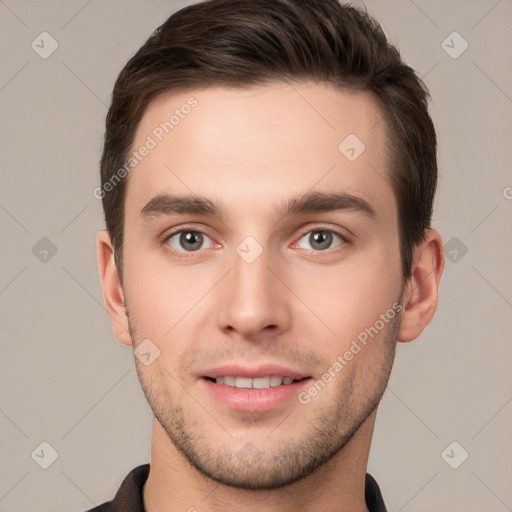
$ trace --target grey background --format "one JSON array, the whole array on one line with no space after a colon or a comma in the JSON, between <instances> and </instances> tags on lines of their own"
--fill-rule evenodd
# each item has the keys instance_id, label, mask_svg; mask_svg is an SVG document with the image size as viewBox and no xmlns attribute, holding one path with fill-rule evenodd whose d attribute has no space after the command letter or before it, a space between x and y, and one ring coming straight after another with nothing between
<instances>
[{"instance_id":1,"label":"grey background","mask_svg":"<svg viewBox=\"0 0 512 512\"><path fill-rule=\"evenodd\" d=\"M0 301L2 339L0 363L0 511L81 511L112 498L124 476L136 465L150 461L151 413L138 384L131 350L115 341L104 306L95 255L95 235L103 226L101 204L91 193L99 183L98 169L106 110L115 78L124 64L154 29L174 11L190 2L151 0L110 1L88 0L56 1L0 0L0 45L1 173L0 202L1 242ZM423 76L433 96L432 113L439 135L440 180L434 222L448 247L437 315L417 341L399 345L395 367L379 411L368 469L378 480L390 511L512 511L511 374L512 251L511 232L512 198L511 147L512 109L512 1L369 0L365 3L408 62ZM45 30L59 43L56 51L44 60L30 45ZM470 46L457 58L450 57L441 43L456 30ZM51 449L39 443L47 441L59 456L46 470L39 466L51 460ZM460 51L462 40L450 38L443 44ZM470 457L456 470L449 466L461 462L464 449ZM454 440L458 445L445 451Z\"/></svg>"}]
</instances>

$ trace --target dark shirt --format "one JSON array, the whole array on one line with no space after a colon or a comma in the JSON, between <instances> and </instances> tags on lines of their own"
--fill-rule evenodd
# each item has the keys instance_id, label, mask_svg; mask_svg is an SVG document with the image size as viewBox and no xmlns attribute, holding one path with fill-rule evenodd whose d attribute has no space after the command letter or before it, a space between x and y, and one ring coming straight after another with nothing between
<instances>
[{"instance_id":1,"label":"dark shirt","mask_svg":"<svg viewBox=\"0 0 512 512\"><path fill-rule=\"evenodd\" d=\"M135 467L124 479L113 500L105 503L87 511L88 512L145 512L143 504L143 487L149 474L150 463ZM367 473L365 479L365 499L369 512L387 512L378 484L372 476Z\"/></svg>"}]
</instances>

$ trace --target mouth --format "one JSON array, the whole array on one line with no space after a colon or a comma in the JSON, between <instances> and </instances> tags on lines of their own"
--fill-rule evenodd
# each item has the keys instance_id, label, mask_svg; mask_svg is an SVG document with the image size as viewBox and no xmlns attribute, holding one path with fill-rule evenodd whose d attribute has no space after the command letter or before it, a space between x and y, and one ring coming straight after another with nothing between
<instances>
[{"instance_id":1,"label":"mouth","mask_svg":"<svg viewBox=\"0 0 512 512\"><path fill-rule=\"evenodd\" d=\"M260 414L272 411L283 414L286 408L300 405L300 394L309 384L312 378L308 376L300 376L296 378L279 375L265 375L256 377L224 375L215 376L204 376L199 380L202 385L204 392L220 406L226 410L237 413L243 413Z\"/></svg>"},{"instance_id":2,"label":"mouth","mask_svg":"<svg viewBox=\"0 0 512 512\"><path fill-rule=\"evenodd\" d=\"M239 360L216 367L205 368L198 374L199 380L205 393L219 405L231 411L257 413L273 410L282 411L286 407L290 407L295 400L298 404L299 393L312 381L312 375L290 366L267 361L259 364L248 366Z\"/></svg>"}]
</instances>

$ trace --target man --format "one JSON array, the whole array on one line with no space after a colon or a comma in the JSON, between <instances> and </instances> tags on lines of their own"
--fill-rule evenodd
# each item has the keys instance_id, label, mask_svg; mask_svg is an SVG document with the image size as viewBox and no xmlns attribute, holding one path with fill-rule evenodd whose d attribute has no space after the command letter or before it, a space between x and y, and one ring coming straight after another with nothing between
<instances>
[{"instance_id":1,"label":"man","mask_svg":"<svg viewBox=\"0 0 512 512\"><path fill-rule=\"evenodd\" d=\"M333 0L209 0L180 10L159 27L119 74L107 119L100 186L94 193L102 198L107 229L98 233L98 260L106 304L116 339L134 349L136 371L154 415L151 461L130 471L113 500L92 510L157 512L231 510L385 512L386 508L377 483L366 471L377 408L390 375L397 343L416 339L434 316L444 261L441 236L429 226L437 182L436 133L427 109L427 88L388 42L377 22L366 13Z\"/></svg>"}]
</instances>

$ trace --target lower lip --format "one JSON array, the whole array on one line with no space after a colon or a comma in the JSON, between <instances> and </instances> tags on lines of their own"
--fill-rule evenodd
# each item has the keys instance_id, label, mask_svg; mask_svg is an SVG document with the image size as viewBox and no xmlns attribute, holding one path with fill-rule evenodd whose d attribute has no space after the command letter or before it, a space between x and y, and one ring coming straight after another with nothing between
<instances>
[{"instance_id":1,"label":"lower lip","mask_svg":"<svg viewBox=\"0 0 512 512\"><path fill-rule=\"evenodd\" d=\"M288 402L293 399L298 399L298 395L303 388L308 385L311 378L307 378L290 384L277 386L264 389L244 388L239 388L215 383L203 377L201 380L208 390L217 400L231 408L232 410L244 412L264 412L278 407Z\"/></svg>"}]
</instances>

